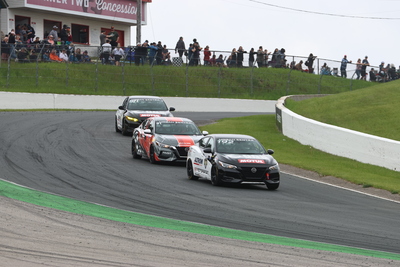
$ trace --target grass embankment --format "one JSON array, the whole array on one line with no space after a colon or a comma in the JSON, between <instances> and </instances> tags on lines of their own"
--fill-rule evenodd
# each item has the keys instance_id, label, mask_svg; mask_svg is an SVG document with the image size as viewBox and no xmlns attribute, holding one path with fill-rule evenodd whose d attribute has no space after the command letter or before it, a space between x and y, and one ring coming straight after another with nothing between
<instances>
[{"instance_id":1,"label":"grass embankment","mask_svg":"<svg viewBox=\"0 0 400 267\"><path fill-rule=\"evenodd\" d=\"M280 164L286 164L305 169L314 171L318 173L322 176L332 176L340 178L365 187L373 187L383 189L389 191L394 194L400 193L400 173L384 168L362 163L342 157L332 155L313 148L313 147L303 145L296 141L282 135L276 127L274 115L260 115L254 116L228 119L224 119L215 124L207 125L200 128L213 133L236 133L252 135L258 139L266 148L270 148L275 150L274 156Z\"/></svg>"},{"instance_id":2,"label":"grass embankment","mask_svg":"<svg viewBox=\"0 0 400 267\"><path fill-rule=\"evenodd\" d=\"M264 68L242 68L192 67L156 66L152 68L147 65L143 66L138 66L127 64L123 67L95 64L33 63L24 64L11 62L10 69L4 62L0 67L0 90L18 92L99 95L141 95L146 94L162 96L197 97L207 97L275 100L282 96L290 94L314 94L318 93L333 94L363 88L371 85L371 83L358 80L351 80L330 76L319 76L286 69Z\"/></svg>"}]
</instances>

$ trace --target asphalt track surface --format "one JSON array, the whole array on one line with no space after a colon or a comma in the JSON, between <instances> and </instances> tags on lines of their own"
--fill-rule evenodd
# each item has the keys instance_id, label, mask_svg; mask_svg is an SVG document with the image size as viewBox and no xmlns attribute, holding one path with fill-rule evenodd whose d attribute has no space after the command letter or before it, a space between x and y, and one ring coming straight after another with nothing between
<instances>
[{"instance_id":1,"label":"asphalt track surface","mask_svg":"<svg viewBox=\"0 0 400 267\"><path fill-rule=\"evenodd\" d=\"M152 165L146 160L134 160L130 153L130 138L114 132L114 112L72 112L0 112L0 154L0 178L41 191L49 192L74 199L100 204L124 210L175 219L259 233L388 252L400 253L400 232L398 228L400 220L399 203L392 202L310 181L291 175L281 174L281 187L276 191L268 191L265 186L235 186L215 187L205 180L191 181L187 179L184 164L166 164ZM221 118L247 115L243 113L178 113L174 116L182 116L190 118L201 125Z\"/></svg>"}]
</instances>

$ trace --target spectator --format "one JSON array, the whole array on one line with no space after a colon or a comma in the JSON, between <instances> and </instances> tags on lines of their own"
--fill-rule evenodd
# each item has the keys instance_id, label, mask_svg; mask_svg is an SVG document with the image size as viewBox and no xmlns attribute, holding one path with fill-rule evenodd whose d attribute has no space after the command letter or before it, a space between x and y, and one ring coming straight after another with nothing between
<instances>
[{"instance_id":1,"label":"spectator","mask_svg":"<svg viewBox=\"0 0 400 267\"><path fill-rule=\"evenodd\" d=\"M107 36L110 40L110 43L112 47L113 48L117 47L119 40L119 35L115 30L114 26L112 26L110 31Z\"/></svg>"},{"instance_id":2,"label":"spectator","mask_svg":"<svg viewBox=\"0 0 400 267\"><path fill-rule=\"evenodd\" d=\"M105 42L102 46L102 52L101 56L102 60L102 64L109 64L110 62L110 57L112 49L109 38L108 40L107 38L106 43Z\"/></svg>"},{"instance_id":3,"label":"spectator","mask_svg":"<svg viewBox=\"0 0 400 267\"><path fill-rule=\"evenodd\" d=\"M162 51L162 57L163 61L166 59L169 54L169 52L166 45L164 43Z\"/></svg>"},{"instance_id":4,"label":"spectator","mask_svg":"<svg viewBox=\"0 0 400 267\"><path fill-rule=\"evenodd\" d=\"M53 39L56 43L58 40L58 34L57 29L59 28L55 25L54 25L52 30L50 31L49 36L52 35L53 37Z\"/></svg>"},{"instance_id":5,"label":"spectator","mask_svg":"<svg viewBox=\"0 0 400 267\"><path fill-rule=\"evenodd\" d=\"M271 53L267 51L269 50L265 49L264 50L264 58L263 65L264 67L268 67L269 63L269 56Z\"/></svg>"},{"instance_id":6,"label":"spectator","mask_svg":"<svg viewBox=\"0 0 400 267\"><path fill-rule=\"evenodd\" d=\"M264 51L262 46L261 45L257 51L257 57L256 59L258 67L259 68L263 67L264 61Z\"/></svg>"},{"instance_id":7,"label":"spectator","mask_svg":"<svg viewBox=\"0 0 400 267\"><path fill-rule=\"evenodd\" d=\"M155 63L155 58L158 48L155 42L154 42L150 44L149 49L149 53L148 51L149 57L149 64L152 65Z\"/></svg>"},{"instance_id":8,"label":"spectator","mask_svg":"<svg viewBox=\"0 0 400 267\"><path fill-rule=\"evenodd\" d=\"M371 68L370 72L369 73L370 81L375 82L377 79L376 74L376 70L375 72L374 68Z\"/></svg>"},{"instance_id":9,"label":"spectator","mask_svg":"<svg viewBox=\"0 0 400 267\"><path fill-rule=\"evenodd\" d=\"M75 51L75 58L77 62L82 62L83 60L82 56L83 56L80 48L76 48Z\"/></svg>"},{"instance_id":10,"label":"spectator","mask_svg":"<svg viewBox=\"0 0 400 267\"><path fill-rule=\"evenodd\" d=\"M282 50L279 50L277 57L277 62L276 67L285 67L286 65L285 53L285 49L283 48L280 49Z\"/></svg>"},{"instance_id":11,"label":"spectator","mask_svg":"<svg viewBox=\"0 0 400 267\"><path fill-rule=\"evenodd\" d=\"M49 57L50 61L55 62L62 62L63 60L57 55L56 50L57 49L52 49L50 54Z\"/></svg>"},{"instance_id":12,"label":"spectator","mask_svg":"<svg viewBox=\"0 0 400 267\"><path fill-rule=\"evenodd\" d=\"M91 59L89 55L88 56L88 51L85 50L83 53L82 60L82 62L87 63L91 62Z\"/></svg>"},{"instance_id":13,"label":"spectator","mask_svg":"<svg viewBox=\"0 0 400 267\"><path fill-rule=\"evenodd\" d=\"M332 75L332 74L329 67L328 68L327 63L324 63L321 69L321 75Z\"/></svg>"},{"instance_id":14,"label":"spectator","mask_svg":"<svg viewBox=\"0 0 400 267\"><path fill-rule=\"evenodd\" d=\"M193 64L191 65L195 66L198 66L200 59L200 52L202 49L197 41L193 43L193 54L192 58ZM195 38L194 40L196 40Z\"/></svg>"},{"instance_id":15,"label":"spectator","mask_svg":"<svg viewBox=\"0 0 400 267\"><path fill-rule=\"evenodd\" d=\"M2 39L1 44L1 59L4 60L8 60L10 54L10 50L8 42L8 37L6 36Z\"/></svg>"},{"instance_id":16,"label":"spectator","mask_svg":"<svg viewBox=\"0 0 400 267\"><path fill-rule=\"evenodd\" d=\"M300 62L295 65L294 69L296 70L303 71L303 70L302 66L303 62L301 59Z\"/></svg>"},{"instance_id":17,"label":"spectator","mask_svg":"<svg viewBox=\"0 0 400 267\"><path fill-rule=\"evenodd\" d=\"M26 48L24 47L22 47L17 54L17 58L19 63L28 63L29 61L28 57L29 55L29 54Z\"/></svg>"},{"instance_id":18,"label":"spectator","mask_svg":"<svg viewBox=\"0 0 400 267\"><path fill-rule=\"evenodd\" d=\"M68 38L67 27L69 27L65 24L64 23L63 27L60 32L60 36L59 36L61 40L62 44L67 44Z\"/></svg>"},{"instance_id":19,"label":"spectator","mask_svg":"<svg viewBox=\"0 0 400 267\"><path fill-rule=\"evenodd\" d=\"M123 47L122 49L119 43L115 49L114 47L114 50L112 52L113 55L115 60L115 65L120 66L120 62L121 58L123 58L125 54Z\"/></svg>"},{"instance_id":20,"label":"spectator","mask_svg":"<svg viewBox=\"0 0 400 267\"><path fill-rule=\"evenodd\" d=\"M308 58L306 62L305 63L305 64L308 68L308 72L310 73L314 73L314 71L313 64L316 57L315 55L314 57L312 53L310 53Z\"/></svg>"},{"instance_id":21,"label":"spectator","mask_svg":"<svg viewBox=\"0 0 400 267\"><path fill-rule=\"evenodd\" d=\"M156 61L157 65L161 65L162 64L163 54L162 56L163 49L162 42L160 41L158 41L157 46L158 48L156 54Z\"/></svg>"},{"instance_id":22,"label":"spectator","mask_svg":"<svg viewBox=\"0 0 400 267\"><path fill-rule=\"evenodd\" d=\"M8 37L8 41L10 52L10 57L11 59L15 59L17 58L16 51L16 42L15 31L13 30L11 30Z\"/></svg>"},{"instance_id":23,"label":"spectator","mask_svg":"<svg viewBox=\"0 0 400 267\"><path fill-rule=\"evenodd\" d=\"M51 62L50 55L50 51L48 50L46 50L42 57L44 63L45 62Z\"/></svg>"},{"instance_id":24,"label":"spectator","mask_svg":"<svg viewBox=\"0 0 400 267\"><path fill-rule=\"evenodd\" d=\"M186 49L185 42L184 44L183 37L180 37L176 45L175 49L175 53L178 53L180 58L182 58L182 56L184 53Z\"/></svg>"},{"instance_id":25,"label":"spectator","mask_svg":"<svg viewBox=\"0 0 400 267\"><path fill-rule=\"evenodd\" d=\"M243 48L241 45L237 51L237 67L243 67L243 62L244 56L243 54L248 52L246 50L245 52Z\"/></svg>"},{"instance_id":26,"label":"spectator","mask_svg":"<svg viewBox=\"0 0 400 267\"><path fill-rule=\"evenodd\" d=\"M362 80L366 80L366 76L367 74L366 70L367 66L369 66L370 65L368 61L368 56L365 56L365 57L362 62L361 73L361 78Z\"/></svg>"},{"instance_id":27,"label":"spectator","mask_svg":"<svg viewBox=\"0 0 400 267\"><path fill-rule=\"evenodd\" d=\"M67 45L73 42L73 37L71 31L71 29L68 25L66 28L67 37L67 41L66 43Z\"/></svg>"},{"instance_id":28,"label":"spectator","mask_svg":"<svg viewBox=\"0 0 400 267\"><path fill-rule=\"evenodd\" d=\"M254 48L251 48L250 52L249 53L249 67L253 67L254 65L255 58L254 55L258 53L256 52L255 52Z\"/></svg>"},{"instance_id":29,"label":"spectator","mask_svg":"<svg viewBox=\"0 0 400 267\"><path fill-rule=\"evenodd\" d=\"M271 65L272 67L276 67L278 64L279 49L277 47L272 54Z\"/></svg>"},{"instance_id":30,"label":"spectator","mask_svg":"<svg viewBox=\"0 0 400 267\"><path fill-rule=\"evenodd\" d=\"M38 56L35 50L36 49L31 49L29 56L29 61L32 62L36 62L38 60Z\"/></svg>"},{"instance_id":31,"label":"spectator","mask_svg":"<svg viewBox=\"0 0 400 267\"><path fill-rule=\"evenodd\" d=\"M228 67L236 67L237 65L237 52L236 48L233 48L230 56L228 60Z\"/></svg>"},{"instance_id":32,"label":"spectator","mask_svg":"<svg viewBox=\"0 0 400 267\"><path fill-rule=\"evenodd\" d=\"M173 64L172 63L170 58L170 54L168 51L168 53L163 61L163 65L165 66L169 66Z\"/></svg>"},{"instance_id":33,"label":"spectator","mask_svg":"<svg viewBox=\"0 0 400 267\"><path fill-rule=\"evenodd\" d=\"M134 57L135 65L138 66L141 64L143 65L145 61L145 59L147 55L147 50L146 43L142 44L138 43L136 47L135 48L135 52Z\"/></svg>"},{"instance_id":34,"label":"spectator","mask_svg":"<svg viewBox=\"0 0 400 267\"><path fill-rule=\"evenodd\" d=\"M395 68L394 64L391 64L389 68L388 69L388 75L390 80L396 80L397 78L396 68Z\"/></svg>"},{"instance_id":35,"label":"spectator","mask_svg":"<svg viewBox=\"0 0 400 267\"><path fill-rule=\"evenodd\" d=\"M344 55L344 58L342 59L340 69L341 73L341 77L347 78L347 72L346 67L347 69L347 63L352 63L352 61L348 61L347 59L347 55Z\"/></svg>"},{"instance_id":36,"label":"spectator","mask_svg":"<svg viewBox=\"0 0 400 267\"><path fill-rule=\"evenodd\" d=\"M106 32L105 30L101 30L100 37L100 46L102 46L106 41L107 37Z\"/></svg>"},{"instance_id":37,"label":"spectator","mask_svg":"<svg viewBox=\"0 0 400 267\"><path fill-rule=\"evenodd\" d=\"M214 53L213 55L210 59L209 62L211 66L216 66L216 56Z\"/></svg>"},{"instance_id":38,"label":"spectator","mask_svg":"<svg viewBox=\"0 0 400 267\"><path fill-rule=\"evenodd\" d=\"M192 42L189 46L188 51L187 58L189 62L189 65L190 67L193 63L192 59L193 57L193 45Z\"/></svg>"},{"instance_id":39,"label":"spectator","mask_svg":"<svg viewBox=\"0 0 400 267\"><path fill-rule=\"evenodd\" d=\"M216 60L216 65L219 67L226 67L228 66L224 64L224 61L223 56L221 53L218 58Z\"/></svg>"},{"instance_id":40,"label":"spectator","mask_svg":"<svg viewBox=\"0 0 400 267\"><path fill-rule=\"evenodd\" d=\"M204 65L207 66L211 65L210 63L211 53L209 49L209 46L207 45L204 50Z\"/></svg>"},{"instance_id":41,"label":"spectator","mask_svg":"<svg viewBox=\"0 0 400 267\"><path fill-rule=\"evenodd\" d=\"M69 57L66 51L66 49L62 49L62 50L59 55L59 57L63 62L67 62L69 61ZM73 53L70 54L73 55Z\"/></svg>"},{"instance_id":42,"label":"spectator","mask_svg":"<svg viewBox=\"0 0 400 267\"><path fill-rule=\"evenodd\" d=\"M358 59L356 65L356 73L355 71L357 78L356 76L357 81L359 79L361 74L361 70L362 64L361 59Z\"/></svg>"}]
</instances>

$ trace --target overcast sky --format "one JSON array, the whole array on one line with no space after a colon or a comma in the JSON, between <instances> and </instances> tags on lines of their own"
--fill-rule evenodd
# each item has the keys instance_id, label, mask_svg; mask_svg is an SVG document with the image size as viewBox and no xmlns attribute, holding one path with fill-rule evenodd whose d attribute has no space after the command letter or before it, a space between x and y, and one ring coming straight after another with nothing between
<instances>
[{"instance_id":1,"label":"overcast sky","mask_svg":"<svg viewBox=\"0 0 400 267\"><path fill-rule=\"evenodd\" d=\"M223 50L229 51L242 45L248 52L253 46L256 50L260 45L272 52L276 48L285 48L287 55L307 56L312 53L320 58L339 60L346 54L349 60L355 62L359 58L363 59L368 54L370 65L378 65L382 62L395 64L397 69L400 64L399 42L400 36L399 30L400 20L400 0L337 0L333 1L307 0L204 0L197 1L189 0L153 0L153 3L148 4L147 25L142 27L142 40L161 41L170 48L174 48L179 37L183 36L187 47L196 37L202 47L209 45L211 50ZM136 39L136 28L133 28L132 44Z\"/></svg>"}]
</instances>

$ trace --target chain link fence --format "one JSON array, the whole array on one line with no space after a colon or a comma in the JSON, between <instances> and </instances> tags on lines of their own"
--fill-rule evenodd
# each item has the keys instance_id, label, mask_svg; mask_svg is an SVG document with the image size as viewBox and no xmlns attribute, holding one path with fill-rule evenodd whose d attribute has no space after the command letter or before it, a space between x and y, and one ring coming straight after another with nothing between
<instances>
[{"instance_id":1,"label":"chain link fence","mask_svg":"<svg viewBox=\"0 0 400 267\"><path fill-rule=\"evenodd\" d=\"M249 53L243 53L243 59L237 56L232 58L232 51L209 51L210 60L204 60L204 50L197 55L182 51L181 56L178 50L164 48L152 51L150 47L128 47L122 48L123 54L120 58L104 52L101 47L92 46L64 45L50 47L42 44L33 44L24 46L10 47L8 51L2 50L2 59L0 67L0 86L5 90L19 91L29 85L31 92L36 87L49 88L49 92L56 92L77 94L84 93L118 95L147 94L170 96L199 97L277 99L282 95L295 94L328 94L352 90L366 85L357 87L354 80L355 64L348 64L347 73L347 79L340 78L340 61L316 58L311 74L305 64L307 57L287 55L278 62L270 54L268 59L264 58L264 64L257 62L256 54L254 62L249 60ZM68 56L67 61L56 61L48 59L53 50L58 55L63 49ZM312 75L305 79L305 75ZM299 67L300 62L304 63Z\"/></svg>"}]
</instances>

